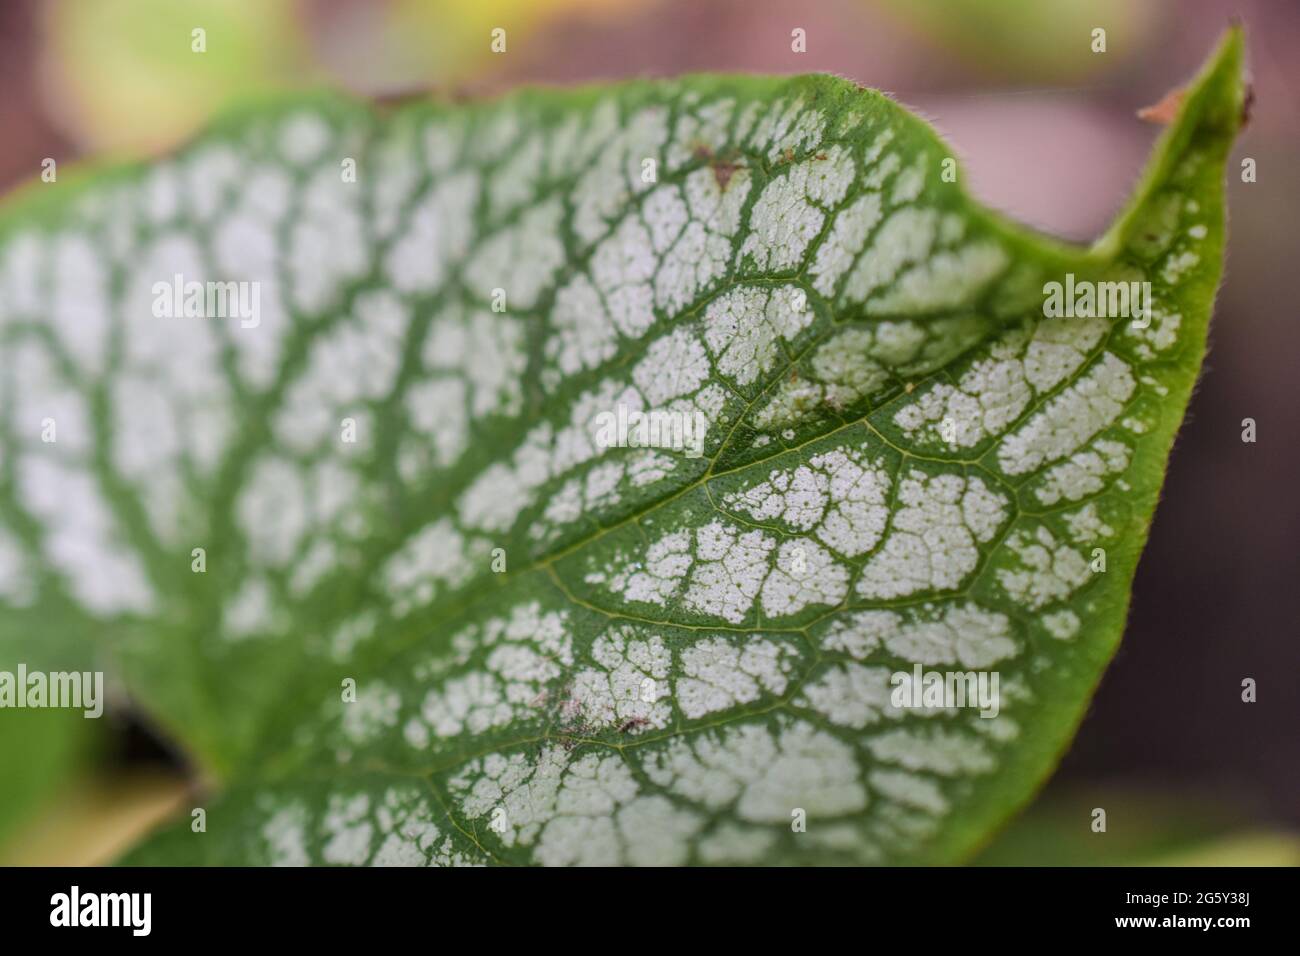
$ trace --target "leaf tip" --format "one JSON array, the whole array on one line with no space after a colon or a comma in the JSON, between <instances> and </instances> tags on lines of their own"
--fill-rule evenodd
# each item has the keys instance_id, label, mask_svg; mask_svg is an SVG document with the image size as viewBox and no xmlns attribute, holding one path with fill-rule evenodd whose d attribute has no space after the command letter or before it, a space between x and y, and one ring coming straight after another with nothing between
<instances>
[{"instance_id":1,"label":"leaf tip","mask_svg":"<svg viewBox=\"0 0 1300 956\"><path fill-rule=\"evenodd\" d=\"M1175 89L1157 103L1138 112L1139 117L1166 125L1145 172L1126 209L1094 247L1094 251L1104 256L1113 255L1133 232L1145 208L1168 183L1178 165L1191 150L1207 147L1218 163L1225 162L1228 149L1247 118L1251 97L1244 76L1245 33L1239 24L1233 24L1226 32L1196 77L1184 87Z\"/></svg>"}]
</instances>

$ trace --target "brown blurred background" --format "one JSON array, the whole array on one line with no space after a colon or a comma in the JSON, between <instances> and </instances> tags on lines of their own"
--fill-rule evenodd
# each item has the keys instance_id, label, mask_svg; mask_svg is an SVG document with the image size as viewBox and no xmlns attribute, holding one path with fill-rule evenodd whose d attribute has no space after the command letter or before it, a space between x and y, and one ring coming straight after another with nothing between
<instances>
[{"instance_id":1,"label":"brown blurred background","mask_svg":"<svg viewBox=\"0 0 1300 956\"><path fill-rule=\"evenodd\" d=\"M1256 858L1268 860L1282 831L1300 829L1300 504L1299 322L1293 284L1300 210L1300 4L1273 0L644 0L6 0L0 6L0 194L39 173L41 160L148 154L182 139L223 103L266 88L338 86L374 96L434 87L486 93L529 81L568 82L695 71L834 72L891 93L932 120L963 157L971 187L979 198L1034 226L1080 241L1097 235L1123 202L1158 131L1133 115L1192 74L1232 18L1245 22L1255 98L1253 117L1229 165L1230 237L1226 278L1217 307L1207 368L1176 446L1165 492L1137 578L1128 632L1072 748L1034 810L989 852L988 861L1065 859L1035 847L1054 824L1081 833L1090 807L1108 806L1114 828L1138 850L1135 828L1245 834ZM129 725L106 760L125 767L167 765L166 750ZM197 59L187 49L192 26L206 27L209 53ZM1242 184L1236 171L1246 155L1257 160L1257 183ZM507 29L507 53L489 53L489 31ZM1241 419L1258 421L1258 443L1241 443ZM1240 702L1244 677L1258 681L1258 703ZM1089 49L1094 27L1108 31L1104 55ZM795 26L807 32L807 53L790 51ZM1145 842L1174 860L1178 840Z\"/></svg>"}]
</instances>

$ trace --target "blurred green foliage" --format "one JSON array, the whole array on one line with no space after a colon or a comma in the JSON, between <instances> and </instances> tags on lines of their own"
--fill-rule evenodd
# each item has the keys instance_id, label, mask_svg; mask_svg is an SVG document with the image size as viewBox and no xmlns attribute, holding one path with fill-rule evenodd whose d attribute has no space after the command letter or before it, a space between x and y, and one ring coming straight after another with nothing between
<instances>
[{"instance_id":1,"label":"blurred green foliage","mask_svg":"<svg viewBox=\"0 0 1300 956\"><path fill-rule=\"evenodd\" d=\"M289 0L50 0L44 7L44 75L49 109L67 133L92 153L158 151L183 140L215 113L253 94L286 87L340 86L364 93L417 90L462 82L491 63L491 32L499 26L507 31L507 50L549 18L571 14L588 18L613 15L641 4L641 0L406 0L346 5L330 17L323 6ZM203 30L204 52L194 51L195 29Z\"/></svg>"},{"instance_id":2,"label":"blurred green foliage","mask_svg":"<svg viewBox=\"0 0 1300 956\"><path fill-rule=\"evenodd\" d=\"M1109 789L1076 793L1039 800L1001 833L971 863L988 866L1090 866L1113 865L1174 866L1300 866L1300 834L1241 830L1242 811L1182 793ZM1106 810L1106 832L1093 832L1093 808Z\"/></svg>"},{"instance_id":3,"label":"blurred green foliage","mask_svg":"<svg viewBox=\"0 0 1300 956\"><path fill-rule=\"evenodd\" d=\"M307 61L306 45L294 14L294 4L279 0L99 0L51 0L45 7L46 74L51 109L72 135L93 151L166 147L192 131L214 112L235 99L303 75ZM205 53L194 52L194 29L204 30Z\"/></svg>"},{"instance_id":4,"label":"blurred green foliage","mask_svg":"<svg viewBox=\"0 0 1300 956\"><path fill-rule=\"evenodd\" d=\"M1102 71L1114 72L1117 61L1131 57L1142 47L1155 27L1159 4L1126 0L879 0L880 4L927 37L940 42L967 63L993 75L1021 81L1043 83L1076 81ZM1093 29L1105 29L1106 53L1093 52Z\"/></svg>"}]
</instances>

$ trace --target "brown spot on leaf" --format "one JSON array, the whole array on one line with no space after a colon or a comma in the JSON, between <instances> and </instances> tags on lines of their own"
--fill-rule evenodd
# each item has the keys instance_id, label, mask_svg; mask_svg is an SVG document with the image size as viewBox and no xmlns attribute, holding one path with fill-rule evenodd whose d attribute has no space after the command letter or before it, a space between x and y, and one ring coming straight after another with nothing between
<instances>
[{"instance_id":1,"label":"brown spot on leaf","mask_svg":"<svg viewBox=\"0 0 1300 956\"><path fill-rule=\"evenodd\" d=\"M721 191L725 191L732 177L737 170L741 168L739 164L732 162L716 161L711 164L715 179Z\"/></svg>"},{"instance_id":2,"label":"brown spot on leaf","mask_svg":"<svg viewBox=\"0 0 1300 956\"><path fill-rule=\"evenodd\" d=\"M735 172L743 167L739 163L718 157L705 145L697 145L693 151L693 156L697 159L708 162L720 191L725 191Z\"/></svg>"},{"instance_id":3,"label":"brown spot on leaf","mask_svg":"<svg viewBox=\"0 0 1300 956\"><path fill-rule=\"evenodd\" d=\"M622 723L618 729L619 733L625 734L634 729L639 729L649 725L648 719L638 716L634 716Z\"/></svg>"}]
</instances>

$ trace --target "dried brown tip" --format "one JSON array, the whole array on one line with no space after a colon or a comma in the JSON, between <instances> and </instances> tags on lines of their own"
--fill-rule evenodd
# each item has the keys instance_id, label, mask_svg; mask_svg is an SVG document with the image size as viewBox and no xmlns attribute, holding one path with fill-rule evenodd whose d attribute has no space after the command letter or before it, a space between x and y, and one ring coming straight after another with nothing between
<instances>
[{"instance_id":1,"label":"dried brown tip","mask_svg":"<svg viewBox=\"0 0 1300 956\"><path fill-rule=\"evenodd\" d=\"M1137 111L1137 116L1142 120L1162 125L1169 125L1177 115L1187 92L1184 88L1176 88L1167 93L1160 101Z\"/></svg>"}]
</instances>

